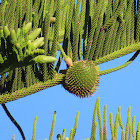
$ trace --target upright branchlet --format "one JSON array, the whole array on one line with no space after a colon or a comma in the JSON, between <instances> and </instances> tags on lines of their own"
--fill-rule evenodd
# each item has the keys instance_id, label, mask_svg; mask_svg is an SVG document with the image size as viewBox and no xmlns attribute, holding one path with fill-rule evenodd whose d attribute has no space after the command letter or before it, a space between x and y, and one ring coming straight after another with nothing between
<instances>
[{"instance_id":1,"label":"upright branchlet","mask_svg":"<svg viewBox=\"0 0 140 140\"><path fill-rule=\"evenodd\" d=\"M63 129L62 138L62 140L64 140L65 136L65 129Z\"/></svg>"},{"instance_id":2,"label":"upright branchlet","mask_svg":"<svg viewBox=\"0 0 140 140\"><path fill-rule=\"evenodd\" d=\"M12 140L15 140L15 135L13 133Z\"/></svg>"},{"instance_id":3,"label":"upright branchlet","mask_svg":"<svg viewBox=\"0 0 140 140\"><path fill-rule=\"evenodd\" d=\"M136 31L135 29L136 33L135 31L136 35L135 33L136 37L135 40L136 38L136 42L139 42L140 40L140 2L138 0L137 2L137 9L136 22Z\"/></svg>"},{"instance_id":4,"label":"upright branchlet","mask_svg":"<svg viewBox=\"0 0 140 140\"><path fill-rule=\"evenodd\" d=\"M135 116L133 116L132 125L132 129L131 126L130 109L131 109L129 106L128 113L126 127L126 131L125 133L124 128L121 119L120 111L121 111L119 106L118 111L116 114L114 125L114 128L113 125L113 115L114 114L110 113L110 126L112 138L112 140L116 140L118 136L119 124L122 130L121 133L121 140L130 139L133 137L133 140L139 140L139 135L140 125L140 121L137 126L137 130L135 133ZM100 113L100 105L99 98L97 98L96 103L94 109L93 118L93 122L92 127L94 127L94 129L92 128L90 140L93 140L93 137L96 140L97 136L97 131L96 133L97 127L96 116L97 115L99 122L98 122L100 129L102 118ZM76 116L75 123L75 124L73 129L71 129L69 138L67 137L65 137L65 129L63 129L62 138L62 140L74 140L75 132L77 128L77 124L79 116L79 112L78 111ZM107 107L105 104L104 109L104 118L103 116L104 124L104 132L99 134L101 140L107 140L107 132L105 127L107 127L107 116L106 118L107 112ZM56 112L54 112L53 120L52 122L52 126L50 134L49 140L51 140L53 135L55 122L56 116ZM36 128L37 116L34 121L33 131L32 140L34 140L35 136L35 132ZM58 140L60 140L62 135L58 134L57 137ZM89 138L85 139L88 140L89 140ZM13 136L14 138L14 135Z\"/></svg>"},{"instance_id":5,"label":"upright branchlet","mask_svg":"<svg viewBox=\"0 0 140 140\"><path fill-rule=\"evenodd\" d=\"M121 118L121 107L119 107L118 110L119 114L118 119L121 129L124 130L124 128Z\"/></svg>"},{"instance_id":6,"label":"upright branchlet","mask_svg":"<svg viewBox=\"0 0 140 140\"><path fill-rule=\"evenodd\" d=\"M121 140L125 140L125 134L124 129L122 129Z\"/></svg>"},{"instance_id":7,"label":"upright branchlet","mask_svg":"<svg viewBox=\"0 0 140 140\"><path fill-rule=\"evenodd\" d=\"M135 140L136 135L134 134L136 133L135 130L135 116L133 116L132 123L132 132L133 140Z\"/></svg>"},{"instance_id":8,"label":"upright branchlet","mask_svg":"<svg viewBox=\"0 0 140 140\"><path fill-rule=\"evenodd\" d=\"M104 120L103 133L103 140L107 140L107 105L105 105L104 108Z\"/></svg>"},{"instance_id":9,"label":"upright branchlet","mask_svg":"<svg viewBox=\"0 0 140 140\"><path fill-rule=\"evenodd\" d=\"M114 140L114 133L113 120L113 115L114 114L110 113L110 128L112 136L112 139Z\"/></svg>"},{"instance_id":10,"label":"upright branchlet","mask_svg":"<svg viewBox=\"0 0 140 140\"><path fill-rule=\"evenodd\" d=\"M72 138L73 140L77 129L77 128L79 116L79 112L77 112L77 113L74 126L73 130L73 134Z\"/></svg>"},{"instance_id":11,"label":"upright branchlet","mask_svg":"<svg viewBox=\"0 0 140 140\"><path fill-rule=\"evenodd\" d=\"M73 133L74 129L71 129L70 136L69 135L69 140L73 140Z\"/></svg>"},{"instance_id":12,"label":"upright branchlet","mask_svg":"<svg viewBox=\"0 0 140 140\"><path fill-rule=\"evenodd\" d=\"M55 122L56 118L56 111L54 111L53 122L52 120L52 125L50 133L49 140L52 140L53 135L54 131Z\"/></svg>"},{"instance_id":13,"label":"upright branchlet","mask_svg":"<svg viewBox=\"0 0 140 140\"><path fill-rule=\"evenodd\" d=\"M119 122L118 120L119 116L119 112L117 112L115 120L114 129L114 139L117 139L118 134Z\"/></svg>"},{"instance_id":14,"label":"upright branchlet","mask_svg":"<svg viewBox=\"0 0 140 140\"><path fill-rule=\"evenodd\" d=\"M100 100L98 100L97 107L98 118L100 131L100 140L103 140L103 133L102 122L101 118L100 105Z\"/></svg>"},{"instance_id":15,"label":"upright branchlet","mask_svg":"<svg viewBox=\"0 0 140 140\"><path fill-rule=\"evenodd\" d=\"M95 139L97 138L95 136L97 135L94 135L96 131L96 127L98 127L94 125L97 124L96 121L96 115L98 107L98 105L100 98L97 98L96 104L95 105L93 114L92 127L90 140Z\"/></svg>"},{"instance_id":16,"label":"upright branchlet","mask_svg":"<svg viewBox=\"0 0 140 140\"><path fill-rule=\"evenodd\" d=\"M35 117L33 128L32 140L35 140L35 135L36 129L37 117Z\"/></svg>"}]
</instances>

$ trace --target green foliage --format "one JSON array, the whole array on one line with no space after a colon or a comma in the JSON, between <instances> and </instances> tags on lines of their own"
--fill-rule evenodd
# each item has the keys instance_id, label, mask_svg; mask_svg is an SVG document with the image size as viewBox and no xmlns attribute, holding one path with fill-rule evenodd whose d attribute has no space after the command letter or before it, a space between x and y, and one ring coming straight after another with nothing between
<instances>
[{"instance_id":1,"label":"green foliage","mask_svg":"<svg viewBox=\"0 0 140 140\"><path fill-rule=\"evenodd\" d=\"M135 131L135 117L134 115L132 121L131 118L130 110L131 112L131 107L128 108L128 112L127 119L126 127L124 127L124 126L121 119L121 107L119 106L115 117L115 121L113 123L113 115L114 114L110 113L110 128L111 134L112 140L117 140L118 136L118 132L121 131L121 140L125 140L129 139L138 140L140 139L139 135L140 121L137 126L137 131ZM99 97L96 101L93 114L92 127L91 134L90 138L84 139L87 140L96 140L97 138L97 127L99 127L99 132L100 132L99 136L100 140L107 140L107 134L110 133L109 131L107 132L109 129L107 125L107 105L104 106L103 118L100 111L100 99ZM77 128L79 116L79 112L77 112L74 128L71 129L69 137L65 137L65 129L63 130L62 134L63 135L59 134L56 136L58 140L73 140L75 136ZM49 140L52 140L53 136L54 129L56 116L56 112L54 112L54 118L53 116L52 126L50 134ZM35 138L35 133L37 117L36 117L34 122L33 133L33 134L32 140L34 140L33 138ZM103 126L102 124L103 121Z\"/></svg>"},{"instance_id":2,"label":"green foliage","mask_svg":"<svg viewBox=\"0 0 140 140\"><path fill-rule=\"evenodd\" d=\"M3 102L11 101L26 96L24 93L18 97L15 93L19 93L19 90L31 91L31 87L37 84L46 82L50 83L50 80L55 81L57 75L59 78L59 70L63 56L68 68L72 64L71 60L74 62L82 60L88 60L92 62L96 65L109 61L136 51L135 55L125 63L119 66L99 72L100 76L123 68L127 66L138 56L140 45L139 40L140 36L139 27L139 2L134 0L128 1L121 0L120 3L118 0L112 1L103 0L99 1L85 0L80 1L72 0L65 1L61 0L56 1L52 0L18 0L14 1L8 0L3 0L0 6L1 11L0 12L1 17L0 23L1 47L0 58L1 66L0 70L2 75L0 83L1 89L1 100L7 99ZM61 51L58 61L55 66L56 56L58 51ZM60 76L62 79L55 83L61 84L64 82L65 78ZM48 86L44 86L44 88L53 86L53 84ZM14 96L17 96L11 99L9 99ZM34 93L38 91L37 88ZM6 98L7 95L11 97ZM62 43L62 48L60 44L60 43ZM29 93L33 95L33 92ZM81 11L80 8L80 3L81 5Z\"/></svg>"},{"instance_id":3,"label":"green foliage","mask_svg":"<svg viewBox=\"0 0 140 140\"><path fill-rule=\"evenodd\" d=\"M36 91L40 91L49 87L56 86L54 85L62 84L62 78L63 80L65 76L64 74L60 74L56 76L55 77L53 80L49 80L45 82L38 82L38 83L31 86L27 88L23 88L15 91L11 94L9 93L0 95L0 104L6 103L7 102L16 100L21 98L32 94L38 92ZM18 82L17 84L19 84Z\"/></svg>"},{"instance_id":4,"label":"green foliage","mask_svg":"<svg viewBox=\"0 0 140 140\"><path fill-rule=\"evenodd\" d=\"M42 55L44 54L44 50L42 49L36 49L39 48L43 45L44 45L44 37L37 38L41 31L41 28L38 28L31 32L29 35L27 34L30 29L32 25L32 23L28 23L20 29L21 28L16 29L18 30L17 35L14 29L9 30L7 26L4 26L2 30L1 28L0 34L1 32L1 46L0 59L1 57L0 64L0 74L4 74L4 73L9 71L15 68L25 66L36 63L50 63L56 61L57 59L53 57Z\"/></svg>"},{"instance_id":5,"label":"green foliage","mask_svg":"<svg viewBox=\"0 0 140 140\"><path fill-rule=\"evenodd\" d=\"M32 140L35 140L35 133L36 129L37 117L36 117L34 121L33 131Z\"/></svg>"}]
</instances>

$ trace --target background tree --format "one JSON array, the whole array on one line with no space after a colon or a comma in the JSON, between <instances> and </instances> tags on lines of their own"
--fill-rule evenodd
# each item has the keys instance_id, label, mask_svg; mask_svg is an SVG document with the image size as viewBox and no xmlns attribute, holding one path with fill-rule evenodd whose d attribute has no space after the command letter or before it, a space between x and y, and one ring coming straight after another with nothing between
<instances>
[{"instance_id":1,"label":"background tree","mask_svg":"<svg viewBox=\"0 0 140 140\"><path fill-rule=\"evenodd\" d=\"M73 62L83 59L85 60L89 60L95 63L95 65L108 61L135 51L137 51L132 58L122 65L105 71L100 71L100 75L106 74L115 71L124 67L131 63L137 56L139 52L138 50L139 48L139 28L138 24L139 18L137 10L140 2L134 1L114 1L113 4L111 0L107 5L106 1L99 1L92 4L92 1L88 1L87 4L83 1L82 9L80 15L79 14L80 1L78 1L76 6L74 1L66 1L62 3L56 0L53 8L53 1L50 2L44 1L45 3L37 1L26 1L27 6L25 7L24 1L21 6L17 5L15 4L21 4L20 1L15 2L14 4L15 11L11 8L12 11L10 16L3 13L7 13L4 8L6 2L3 1L2 11L1 15L4 18L1 23L2 27L4 36L1 36L3 43L2 45L7 46L11 43L13 45L12 48L18 49L7 50L10 48L5 47L7 54L7 58L1 58L5 60L1 62L1 71L2 75L1 80L2 93L1 98L1 103L17 99L36 92L50 86L57 84L62 84L65 79L65 73L56 75L56 71L58 72L60 63L63 55L66 61L67 57L71 58ZM24 38L24 34L19 34L19 37L16 28L21 27L22 24L32 21L33 29L41 27L42 29L41 36L44 36L45 41L43 46L47 48L40 48L45 50L45 55L50 55L56 57L57 49L62 52L59 57L59 61L57 62L56 67L53 63L47 64L40 64L39 59L36 59L39 64L24 66L22 69L18 63L16 67L20 67L13 70L10 65L10 58L14 56L11 52L15 51L17 61L20 62L23 53L25 57L29 55L27 59L28 61L22 61L21 64L28 65L27 63L31 59L36 58L36 54L42 54L38 48L32 55L31 50L32 45L28 40L28 34L25 34L25 42L24 44L20 38ZM19 44L24 45L25 50L20 51L20 47L18 48L12 41L13 26L17 34L18 41ZM6 33L3 20L6 22L10 32L9 36ZM10 67L11 71L5 74L2 74L5 72L4 66ZM50 23L53 18L49 18L52 16L56 17L56 21L54 24ZM63 15L60 11L61 7L65 9ZM4 51L2 50L0 55L5 56ZM20 16L19 21L22 23L15 22ZM63 47L58 45L63 41ZM83 39L83 48L81 45L82 37ZM41 42L36 48L42 46ZM47 7L51 8L46 12ZM62 32L62 38L60 32L60 28ZM8 4L13 3L10 1L8 1ZM12 38L9 42L8 37ZM61 20L67 22L60 22ZM69 4L67 9L67 3ZM27 10L23 9L27 7ZM36 5L37 3L41 5ZM82 97L84 95L79 95ZM14 18L17 16L18 18ZM52 33L51 35L48 33Z\"/></svg>"}]
</instances>

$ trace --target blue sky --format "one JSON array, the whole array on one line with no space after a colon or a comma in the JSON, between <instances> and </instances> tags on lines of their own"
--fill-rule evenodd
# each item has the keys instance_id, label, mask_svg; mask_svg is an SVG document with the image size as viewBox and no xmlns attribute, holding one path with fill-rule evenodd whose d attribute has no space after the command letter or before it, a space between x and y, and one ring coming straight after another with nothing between
<instances>
[{"instance_id":1,"label":"blue sky","mask_svg":"<svg viewBox=\"0 0 140 140\"><path fill-rule=\"evenodd\" d=\"M139 82L140 76L139 71L140 73L140 54L134 61L134 62L127 67L123 69L100 77L100 81L98 90L94 96L85 99L81 99L69 93L60 85L53 87L49 88L24 98L14 101L10 102L6 104L9 110L14 117L23 129L27 140L31 140L32 134L33 123L36 116L38 117L37 123L36 134L36 140L41 140L48 139L49 137L53 116L54 111L57 111L56 122L54 132L53 140L56 140L56 135L60 133L61 135L64 128L66 129L66 137L69 137L70 131L74 126L75 119L77 111L80 111L78 126L77 131L75 136L75 140L83 140L90 137L91 130L92 124L92 117L95 103L97 98L100 97L101 116L103 116L104 105L107 104L107 121L108 139L111 139L109 123L109 115L112 111L114 120L119 106L121 106L121 114L124 127L125 127L127 119L127 111L129 106L131 106L131 119L134 114L136 117L136 125L140 120L140 113L139 109L140 103L140 88ZM6 115L4 111L0 105L0 135L1 139L6 140L11 140L13 134L15 134L15 140L22 140L21 136L16 128ZM134 53L125 56L109 62L100 65L100 70L107 69L122 64L128 60ZM65 69L66 67L64 63L61 65L61 69ZM97 129L97 137L99 132ZM120 134L118 138L120 138Z\"/></svg>"}]
</instances>

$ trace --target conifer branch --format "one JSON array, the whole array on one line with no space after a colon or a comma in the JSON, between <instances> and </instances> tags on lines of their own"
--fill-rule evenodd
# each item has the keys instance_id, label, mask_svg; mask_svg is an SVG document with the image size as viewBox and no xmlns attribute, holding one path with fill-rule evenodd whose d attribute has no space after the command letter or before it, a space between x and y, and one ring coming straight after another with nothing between
<instances>
[{"instance_id":1,"label":"conifer branch","mask_svg":"<svg viewBox=\"0 0 140 140\"><path fill-rule=\"evenodd\" d=\"M110 69L104 70L99 72L100 76L103 75L116 71L121 69L127 66L133 62L138 55L140 51L137 51L128 61L121 65Z\"/></svg>"},{"instance_id":2,"label":"conifer branch","mask_svg":"<svg viewBox=\"0 0 140 140\"><path fill-rule=\"evenodd\" d=\"M120 110L121 112L121 107L118 108L119 115L118 119L121 129L124 130L123 124L121 118L121 114Z\"/></svg>"},{"instance_id":3,"label":"conifer branch","mask_svg":"<svg viewBox=\"0 0 140 140\"><path fill-rule=\"evenodd\" d=\"M71 129L70 133L69 140L73 140L73 131L75 130Z\"/></svg>"},{"instance_id":4,"label":"conifer branch","mask_svg":"<svg viewBox=\"0 0 140 140\"><path fill-rule=\"evenodd\" d=\"M33 128L33 131L32 140L35 140L35 135L36 129L37 117L35 117Z\"/></svg>"},{"instance_id":5,"label":"conifer branch","mask_svg":"<svg viewBox=\"0 0 140 140\"><path fill-rule=\"evenodd\" d=\"M53 135L54 131L55 122L56 118L56 111L54 111L54 114L52 124L52 128L51 128L49 140L52 140Z\"/></svg>"},{"instance_id":6,"label":"conifer branch","mask_svg":"<svg viewBox=\"0 0 140 140\"><path fill-rule=\"evenodd\" d=\"M63 129L62 138L62 140L64 140L65 136L65 129Z\"/></svg>"},{"instance_id":7,"label":"conifer branch","mask_svg":"<svg viewBox=\"0 0 140 140\"><path fill-rule=\"evenodd\" d=\"M138 0L137 3L137 12L136 25L136 42L139 42L140 40L140 1Z\"/></svg>"},{"instance_id":8,"label":"conifer branch","mask_svg":"<svg viewBox=\"0 0 140 140\"><path fill-rule=\"evenodd\" d=\"M63 41L63 56L70 56L74 62L77 60L77 53L80 60L84 58L84 59L95 60L92 62L99 64L103 62L97 62L107 57L104 61L105 62L119 57L117 53L119 53L123 49L129 49L129 47L134 44L134 41L131 41L131 45L127 46L130 42L130 38L129 36L131 33L131 40L135 39L134 32L134 23L137 18L133 15L137 15L136 10L135 2L130 1L127 6L124 1L117 2L117 0L112 2L110 1L106 2L106 0L94 2L90 0L87 4L84 0L82 2L82 9L79 15L80 0L76 4L74 0L68 1L55 2L54 0L47 2L46 0L40 1L40 0L32 2L31 0L27 0L27 7L24 0L14 2L13 9L15 6L17 10L12 11L12 14L6 14L4 18L4 22L10 23L9 18L13 17L13 13L17 13L16 16L19 21L19 27L26 26L26 22L32 21L33 25L33 29L40 27L42 28L41 35L43 35L45 39L45 43L41 44L44 51L46 55L50 55L55 56L57 49L57 42ZM23 85L23 79L19 78L24 75L18 74L18 79L21 79L22 87L26 86L27 88L38 81L46 81L53 78L54 74L58 72L62 59L62 50L56 68L54 68L54 64L36 64L36 66L29 66L25 71L25 81L26 85ZM15 24L15 31L17 30L17 39L13 36L14 32L9 25L11 37L13 41L17 41L18 38L21 38L20 32L20 28L17 29L17 23L14 19L12 24ZM16 46L18 48L13 51L17 54L17 60L23 59L23 54L20 47ZM130 63L128 62L123 65L104 71L106 75L106 73L112 72L120 69L128 65ZM9 7L13 2L9 1L5 8L6 12ZM84 38L83 52L82 54L81 42ZM116 51L116 56L113 58L108 58L113 52L113 56ZM54 18L56 20L54 24L51 23L51 18ZM38 80L36 77L39 73L42 77ZM36 35L32 32L27 38L29 39L31 36ZM62 6L64 8L63 12L59 12ZM1 6L1 8L4 8L4 0ZM24 34L31 31L30 30L24 31ZM120 55L122 56L127 54L132 51ZM138 10L139 8L139 1L137 5ZM128 17L132 14L132 19ZM8 37L8 34L5 34L5 37ZM6 69L9 75L9 69ZM33 62L37 61L37 57ZM34 68L37 66L39 70ZM32 72L31 68L35 69ZM34 36L33 40L37 37ZM42 58L41 56L40 60L41 62ZM11 91L9 88L8 92ZM64 22L59 22L62 20ZM31 74L29 72L31 69ZM29 52L25 52L28 54ZM20 67L20 65L17 66Z\"/></svg>"},{"instance_id":9,"label":"conifer branch","mask_svg":"<svg viewBox=\"0 0 140 140\"><path fill-rule=\"evenodd\" d=\"M139 50L140 48L140 43L133 43L135 44L131 44L131 45L121 49L117 51L114 51L113 53L106 55L105 56L94 61L92 62L95 63L97 65L111 60L115 59L128 54Z\"/></svg>"},{"instance_id":10,"label":"conifer branch","mask_svg":"<svg viewBox=\"0 0 140 140\"><path fill-rule=\"evenodd\" d=\"M12 101L19 99L23 97L25 97L29 95L33 94L37 92L47 88L50 87L57 85L62 84L63 80L63 79L65 76L65 74L59 74L55 76L54 79L46 81L47 82L40 82L36 84L32 85L31 86L27 88L23 88L14 92L6 94L4 94L0 95L0 104L1 104Z\"/></svg>"},{"instance_id":11,"label":"conifer branch","mask_svg":"<svg viewBox=\"0 0 140 140\"><path fill-rule=\"evenodd\" d=\"M105 105L104 108L104 121L103 134L103 140L107 140L107 105Z\"/></svg>"},{"instance_id":12,"label":"conifer branch","mask_svg":"<svg viewBox=\"0 0 140 140\"><path fill-rule=\"evenodd\" d=\"M114 140L114 133L113 120L113 115L114 114L110 113L110 128L112 136L112 140Z\"/></svg>"},{"instance_id":13,"label":"conifer branch","mask_svg":"<svg viewBox=\"0 0 140 140\"><path fill-rule=\"evenodd\" d=\"M112 140L116 140L118 136L119 132L118 134L119 124L122 130L121 133L121 140L132 139L133 136L133 140L139 140L139 135L140 125L140 121L137 126L137 130L135 133L135 116L133 116L132 124L132 128L131 129L131 124L130 111L131 107L129 107L128 112L126 127L126 131L125 133L124 128L121 119L120 110L122 108L118 107L118 113L117 111L114 124L114 128L113 125L113 115L114 114L110 113L110 127L112 136ZM97 122L95 120L97 114L97 116L99 120L99 126L101 125L102 117L101 119L100 107L99 98L97 98L96 103L94 109L93 118L93 122L92 127L94 126L94 132L92 128L91 135L91 136L93 136L89 139L91 140L93 140L93 137L96 140L97 134L96 129L97 131ZM77 128L77 124L79 115L79 112L77 112L76 118L75 125L73 129L71 129L69 138L67 137L65 137L65 129L63 129L62 138L62 140L73 140L75 135L74 136L75 132L73 131L77 130L74 128ZM107 123L106 125L107 120L106 115L107 107L105 104L104 109L104 118L103 116L104 124L104 132L102 137L102 133L100 133L100 139L107 140L107 136L106 132L107 132L105 127L107 127ZM54 112L53 120L52 122L52 126L49 139L50 140L52 139L54 128L56 116L56 112ZM33 137L31 138L35 138L35 134L36 122L37 118L36 116L34 123L33 132ZM59 134L58 133L57 138L59 140L61 140L61 135ZM88 138L85 140L89 140Z\"/></svg>"},{"instance_id":14,"label":"conifer branch","mask_svg":"<svg viewBox=\"0 0 140 140\"><path fill-rule=\"evenodd\" d=\"M133 116L132 123L132 132L133 140L135 140L135 136L136 138L135 133L136 133L135 130L135 116Z\"/></svg>"},{"instance_id":15,"label":"conifer branch","mask_svg":"<svg viewBox=\"0 0 140 140\"><path fill-rule=\"evenodd\" d=\"M98 98L95 105L93 115L92 127L90 140L95 139L96 139L96 134L95 136L96 132L96 127L97 129L96 123L97 125L96 120L96 115L98 107L99 98Z\"/></svg>"},{"instance_id":16,"label":"conifer branch","mask_svg":"<svg viewBox=\"0 0 140 140\"><path fill-rule=\"evenodd\" d=\"M122 129L121 140L125 140L125 134L124 129Z\"/></svg>"},{"instance_id":17,"label":"conifer branch","mask_svg":"<svg viewBox=\"0 0 140 140\"><path fill-rule=\"evenodd\" d=\"M75 120L75 124L73 130L73 134L72 138L73 140L76 132L76 131L78 123L79 116L79 112L77 112L76 119Z\"/></svg>"},{"instance_id":18,"label":"conifer branch","mask_svg":"<svg viewBox=\"0 0 140 140\"><path fill-rule=\"evenodd\" d=\"M103 140L103 131L101 118L100 105L100 99L97 104L97 108L98 118L100 131L100 140Z\"/></svg>"},{"instance_id":19,"label":"conifer branch","mask_svg":"<svg viewBox=\"0 0 140 140\"><path fill-rule=\"evenodd\" d=\"M117 112L115 120L114 129L114 133L113 131L114 137L115 140L116 140L118 135L119 122L118 119L119 121L119 112Z\"/></svg>"},{"instance_id":20,"label":"conifer branch","mask_svg":"<svg viewBox=\"0 0 140 140\"><path fill-rule=\"evenodd\" d=\"M130 115L131 107L129 107L128 110L127 122L126 126L125 139L128 139L130 127L128 126L131 126L131 120Z\"/></svg>"},{"instance_id":21,"label":"conifer branch","mask_svg":"<svg viewBox=\"0 0 140 140\"><path fill-rule=\"evenodd\" d=\"M13 133L12 140L15 140L15 135Z\"/></svg>"},{"instance_id":22,"label":"conifer branch","mask_svg":"<svg viewBox=\"0 0 140 140\"><path fill-rule=\"evenodd\" d=\"M43 0L3 0L0 6L0 18L1 16L0 25L0 72L1 76L0 83L1 88L0 91L0 104L1 104L18 99L55 85L63 84L65 78L65 74L56 74L59 70L60 65L63 57L68 66L72 66L72 62L83 59L93 61L97 65L117 58L128 54L137 51L127 62L117 67L106 70L100 72L100 76L123 68L127 66L138 56L140 48L140 0L113 0L104 0L100 1L96 0L82 0L82 9L79 15L79 13L81 0L70 0L49 0L51 1ZM120 106L116 116L114 127L113 126L113 115L110 113L110 123L112 139L117 139L119 124L122 130L122 140L133 137L135 140L135 132L134 128L135 122L135 118L133 118L132 125L132 129L131 126L130 109L129 107L127 124L125 132L122 122L120 112ZM102 129L102 124L99 101L98 97L94 110L91 137L90 139L96 139L96 132L97 128L96 115L98 116L100 131L100 139L106 140L106 106L104 110L104 126ZM75 125L70 134L70 140L74 138L75 133L77 126L78 118L76 117ZM55 111L50 136L50 140L52 139L56 113ZM56 68L54 64L56 60L57 49L61 51ZM136 139L139 139L140 124L137 125ZM62 134L62 140L64 140L65 128ZM80 46L83 38L83 48ZM59 134L57 139L60 139L61 135ZM63 47L58 43L63 43ZM33 138L35 133L33 128Z\"/></svg>"},{"instance_id":23,"label":"conifer branch","mask_svg":"<svg viewBox=\"0 0 140 140\"><path fill-rule=\"evenodd\" d=\"M3 58L1 56L0 64L0 74L6 73L7 72L17 67L21 67L25 65L28 65L36 63L51 63L57 60L56 58L51 56L46 56L42 54L44 54L44 50L42 49L38 49L39 46L40 48L43 44L44 46L44 37L37 38L38 35L40 34L41 30L40 28L36 29L28 35L27 34L30 29L32 25L32 23L27 23L21 30L21 32L19 29L19 37L15 32L15 30L9 30L7 26L4 26L1 33L2 33L0 40L5 40L1 46L3 51L0 54ZM53 61L52 59L53 57Z\"/></svg>"}]
</instances>

